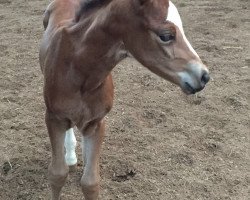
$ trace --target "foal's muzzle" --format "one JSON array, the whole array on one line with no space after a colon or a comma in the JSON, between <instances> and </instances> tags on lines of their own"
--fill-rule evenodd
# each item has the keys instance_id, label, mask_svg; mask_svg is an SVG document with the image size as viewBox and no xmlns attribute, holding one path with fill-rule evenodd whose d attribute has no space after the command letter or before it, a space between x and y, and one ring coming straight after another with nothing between
<instances>
[{"instance_id":1,"label":"foal's muzzle","mask_svg":"<svg viewBox=\"0 0 250 200\"><path fill-rule=\"evenodd\" d=\"M178 74L180 78L181 83L180 84L183 91L187 94L194 94L202 90L208 82L209 82L210 78L207 68L201 63L197 62L193 62L188 64L186 71L183 72L179 72Z\"/></svg>"}]
</instances>

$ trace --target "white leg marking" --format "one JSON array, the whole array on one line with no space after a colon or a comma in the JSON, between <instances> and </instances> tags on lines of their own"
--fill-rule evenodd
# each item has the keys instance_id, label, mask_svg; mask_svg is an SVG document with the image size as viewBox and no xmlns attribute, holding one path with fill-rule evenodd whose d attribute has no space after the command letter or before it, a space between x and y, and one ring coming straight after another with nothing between
<instances>
[{"instance_id":1,"label":"white leg marking","mask_svg":"<svg viewBox=\"0 0 250 200\"><path fill-rule=\"evenodd\" d=\"M65 141L65 144L64 144L66 152L65 156L65 160L68 166L71 166L76 164L77 163L77 159L75 151L76 147L76 143L77 143L74 133L73 128L72 128L66 131Z\"/></svg>"},{"instance_id":2,"label":"white leg marking","mask_svg":"<svg viewBox=\"0 0 250 200\"><path fill-rule=\"evenodd\" d=\"M93 140L94 140L93 138L86 136L82 139L82 143L84 154L83 153L84 157L84 175L86 180L89 184L93 184L92 181L95 180L99 180L99 177L95 177L100 174L96 174L97 170L95 169L98 168L98 165L94 165L93 163L93 159L95 156L94 157L95 151L95 145Z\"/></svg>"}]
</instances>

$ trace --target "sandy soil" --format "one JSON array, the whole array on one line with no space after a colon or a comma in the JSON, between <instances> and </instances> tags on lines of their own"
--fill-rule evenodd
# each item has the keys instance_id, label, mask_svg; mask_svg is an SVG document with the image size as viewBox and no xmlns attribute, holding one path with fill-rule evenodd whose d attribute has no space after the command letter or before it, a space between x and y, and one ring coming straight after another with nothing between
<instances>
[{"instance_id":1,"label":"sandy soil","mask_svg":"<svg viewBox=\"0 0 250 200\"><path fill-rule=\"evenodd\" d=\"M213 79L204 91L197 95L188 97L181 93L180 89L152 74L132 59L127 59L115 68L113 72L116 86L116 98L114 108L107 118L107 131L101 159L101 172L102 184L101 199L106 200L151 200L248 200L250 195L250 164L249 103L250 31L250 0L201 0L179 1L175 0L183 19L186 33L189 39L203 60L209 67ZM0 135L0 200L37 200L49 199L50 193L47 178L47 167L50 157L50 146L44 122L44 105L42 95L42 77L38 63L38 47L42 32L42 14L49 0L0 0ZM70 174L66 185L63 190L63 199L72 200L82 199L79 181L82 171L82 160L80 154L80 144L77 149L80 161L76 171Z\"/></svg>"}]
</instances>

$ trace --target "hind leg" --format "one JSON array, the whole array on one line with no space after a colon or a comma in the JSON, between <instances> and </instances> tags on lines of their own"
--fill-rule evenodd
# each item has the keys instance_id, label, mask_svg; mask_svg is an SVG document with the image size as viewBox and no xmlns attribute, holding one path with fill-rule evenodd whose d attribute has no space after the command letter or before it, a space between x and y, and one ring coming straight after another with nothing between
<instances>
[{"instance_id":1,"label":"hind leg","mask_svg":"<svg viewBox=\"0 0 250 200\"><path fill-rule=\"evenodd\" d=\"M54 115L47 112L46 113L46 123L50 139L52 151L52 158L51 162L49 166L49 170L48 177L52 192L52 200L59 200L60 198L61 190L65 183L69 170L69 169L65 161L64 148L65 133L68 128L68 122L59 120L53 116Z\"/></svg>"}]
</instances>

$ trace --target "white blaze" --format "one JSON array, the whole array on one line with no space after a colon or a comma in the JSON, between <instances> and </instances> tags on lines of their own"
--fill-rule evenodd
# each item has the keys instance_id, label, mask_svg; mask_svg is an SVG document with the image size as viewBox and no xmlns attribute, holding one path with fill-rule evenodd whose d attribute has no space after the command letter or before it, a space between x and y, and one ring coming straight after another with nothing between
<instances>
[{"instance_id":1,"label":"white blaze","mask_svg":"<svg viewBox=\"0 0 250 200\"><path fill-rule=\"evenodd\" d=\"M176 25L180 30L183 36L184 40L191 51L198 57L199 57L198 55L189 42L186 37L184 33L182 22L181 18L177 9L174 4L170 1L169 4L167 20L170 21Z\"/></svg>"}]
</instances>

